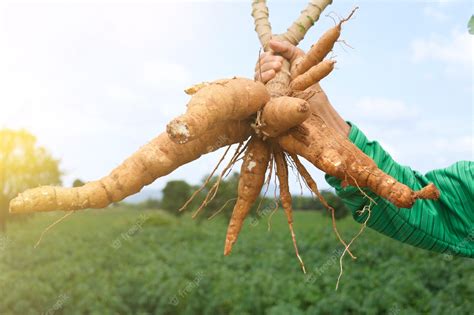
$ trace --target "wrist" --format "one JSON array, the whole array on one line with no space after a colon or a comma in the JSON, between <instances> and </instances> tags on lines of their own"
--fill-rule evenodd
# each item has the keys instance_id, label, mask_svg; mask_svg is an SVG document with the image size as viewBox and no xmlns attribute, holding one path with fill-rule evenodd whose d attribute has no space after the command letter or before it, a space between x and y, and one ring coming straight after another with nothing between
<instances>
[{"instance_id":1,"label":"wrist","mask_svg":"<svg viewBox=\"0 0 474 315\"><path fill-rule=\"evenodd\" d=\"M316 114L322 118L328 126L329 126L345 137L348 137L350 132L351 127L338 113L334 108L327 97L318 84L311 87L315 93L308 99L311 109L312 113Z\"/></svg>"}]
</instances>

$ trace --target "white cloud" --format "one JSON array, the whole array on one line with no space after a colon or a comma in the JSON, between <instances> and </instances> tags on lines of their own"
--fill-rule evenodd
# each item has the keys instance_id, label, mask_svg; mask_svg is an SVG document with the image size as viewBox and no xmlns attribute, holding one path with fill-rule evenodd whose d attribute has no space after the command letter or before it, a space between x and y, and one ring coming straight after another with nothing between
<instances>
[{"instance_id":1,"label":"white cloud","mask_svg":"<svg viewBox=\"0 0 474 315\"><path fill-rule=\"evenodd\" d=\"M194 5L180 5L167 1L167 5L144 5L131 2L127 5L97 5L97 3L112 3L112 0L99 0L83 5L17 5L12 1L0 22L0 42L4 43L0 52L0 125L14 128L25 127L37 135L41 143L52 150L54 155L61 158L63 167L67 172L66 184L76 177L89 180L102 176L140 146L164 130L166 123L184 110L189 97L183 93L184 87L197 82L232 75L254 63L255 53L248 54L248 47L258 47L250 16L245 5L245 20L236 5L222 12L213 6L199 5L199 15ZM438 133L433 136L433 131L414 131L414 123L421 116L413 105L399 100L371 97L362 99L351 110L355 114L348 115L370 138L379 140L394 157L410 165L432 168L434 158L440 156L447 162L464 155L440 148L448 142L435 145L433 139L463 136L458 131L459 121L441 130L434 122L433 127ZM162 187L169 178L183 178L193 183L210 170L220 156L221 152L207 155L156 182L156 187ZM232 50L228 60L221 59L216 63L216 55L204 51L216 52L230 44L230 40L245 44L241 50ZM273 16L275 29L284 29L287 9ZM343 58L351 61L346 66L361 65L360 54L352 53ZM314 171L322 188L327 187L322 177L322 172ZM360 80L353 83L359 90L368 85ZM450 44L450 38L434 41L439 45ZM424 112L421 120L429 121L430 117ZM408 76L415 76L413 69L409 69ZM208 18L218 16L218 21ZM344 86L345 81L335 81ZM448 136L446 129L453 130ZM79 4L83 1L68 1Z\"/></svg>"},{"instance_id":2,"label":"white cloud","mask_svg":"<svg viewBox=\"0 0 474 315\"><path fill-rule=\"evenodd\" d=\"M461 137L451 138L442 137L434 140L434 149L442 151L448 150L454 153L460 153L468 155L471 154L471 157L474 158L474 137L470 136L459 136Z\"/></svg>"},{"instance_id":3,"label":"white cloud","mask_svg":"<svg viewBox=\"0 0 474 315\"><path fill-rule=\"evenodd\" d=\"M381 122L404 120L416 118L419 112L416 107L407 105L406 103L400 100L372 97L365 97L356 102L350 110L351 112L350 117L356 117L362 120L375 120Z\"/></svg>"},{"instance_id":4,"label":"white cloud","mask_svg":"<svg viewBox=\"0 0 474 315\"><path fill-rule=\"evenodd\" d=\"M473 66L473 57L474 37L472 36L466 31L453 30L449 36L432 35L429 39L417 39L413 41L411 45L412 55L413 62L434 61L441 61L450 64L454 64L468 66Z\"/></svg>"},{"instance_id":5,"label":"white cloud","mask_svg":"<svg viewBox=\"0 0 474 315\"><path fill-rule=\"evenodd\" d=\"M108 173L110 169L145 143L163 131L167 122L184 110L187 98L182 90L190 83L191 71L170 59L182 60L183 42L175 39L199 38L193 33L199 29L196 24L209 13L196 15L189 4L178 5L174 3L142 5L121 4L99 6L97 2L72 6L44 4L40 6L11 4L7 6L0 0L0 42L4 43L0 52L0 128L25 128L37 136L40 144L48 148L55 157L61 158L61 168L66 171L65 184L78 177L89 181ZM173 25L173 32L169 31L169 25ZM187 175L194 173L188 169Z\"/></svg>"},{"instance_id":6,"label":"white cloud","mask_svg":"<svg viewBox=\"0 0 474 315\"><path fill-rule=\"evenodd\" d=\"M440 128L440 123L426 117L422 117L419 122L407 124L391 124L387 122L377 122L369 123L356 121L357 126L362 130L369 140L377 141L393 158L397 163L408 166L423 173L427 172L433 169L442 168L446 167L455 162L461 160L474 160L474 138L466 132L457 130L453 130L449 133L444 131L444 128ZM437 125L438 127L436 131L426 127L428 125Z\"/></svg>"},{"instance_id":7,"label":"white cloud","mask_svg":"<svg viewBox=\"0 0 474 315\"><path fill-rule=\"evenodd\" d=\"M423 9L423 14L428 17L433 19L439 22L444 22L448 20L449 18L447 14L442 11L439 7L428 6Z\"/></svg>"},{"instance_id":8,"label":"white cloud","mask_svg":"<svg viewBox=\"0 0 474 315\"><path fill-rule=\"evenodd\" d=\"M410 133L416 124L416 122L420 116L420 110L416 105L408 104L402 100L379 97L363 97L354 103L354 105L342 112L343 117L349 117L366 135L369 139L378 141L393 158L397 160L406 159L406 145L407 141L400 141L400 139L410 139Z\"/></svg>"},{"instance_id":9,"label":"white cloud","mask_svg":"<svg viewBox=\"0 0 474 315\"><path fill-rule=\"evenodd\" d=\"M106 85L104 93L111 101L118 102L124 102L128 103L132 102L141 101L143 97L141 97L128 87L111 84L107 86Z\"/></svg>"},{"instance_id":10,"label":"white cloud","mask_svg":"<svg viewBox=\"0 0 474 315\"><path fill-rule=\"evenodd\" d=\"M460 2L460 0L437 0L434 2L436 2L442 6L444 5L448 5L452 4L456 2Z\"/></svg>"},{"instance_id":11,"label":"white cloud","mask_svg":"<svg viewBox=\"0 0 474 315\"><path fill-rule=\"evenodd\" d=\"M343 113L343 117L348 117L364 132L368 139L378 141L387 152L400 164L409 166L422 172L426 172L432 169L445 167L459 160L472 160L474 156L474 138L471 134L473 129L459 127L454 121L447 120L441 117L433 117L422 112L422 108L414 104L410 104L401 100L376 97L363 97L349 109Z\"/></svg>"},{"instance_id":12,"label":"white cloud","mask_svg":"<svg viewBox=\"0 0 474 315\"><path fill-rule=\"evenodd\" d=\"M178 87L183 90L183 86L189 85L191 81L191 74L186 67L180 64L170 62L154 61L144 63L143 78L145 83L151 86L164 88L171 87Z\"/></svg>"}]
</instances>

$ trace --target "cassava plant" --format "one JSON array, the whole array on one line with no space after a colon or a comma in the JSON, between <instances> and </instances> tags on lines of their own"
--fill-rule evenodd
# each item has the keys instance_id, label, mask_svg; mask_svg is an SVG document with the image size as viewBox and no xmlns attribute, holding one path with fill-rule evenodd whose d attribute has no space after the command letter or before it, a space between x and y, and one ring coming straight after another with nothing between
<instances>
[{"instance_id":1,"label":"cassava plant","mask_svg":"<svg viewBox=\"0 0 474 315\"><path fill-rule=\"evenodd\" d=\"M438 190L431 183L419 191L414 191L380 170L372 159L367 156L352 143L325 123L321 117L311 111L307 100L312 91L308 88L327 76L334 67L335 60L324 60L340 36L342 24L352 16L354 12L326 32L305 55L290 63L284 60L281 69L267 84L244 78L233 78L201 83L185 90L191 97L186 112L169 123L166 131L141 148L105 177L76 188L68 188L45 186L27 190L11 201L10 212L15 213L58 210L73 211L88 208L103 208L141 190L144 186L211 151L238 143L238 148L218 178L225 176L236 161L243 157L238 188L238 195L226 234L224 254L230 253L252 205L259 195L265 182L269 182L273 172L279 182L279 198L286 214L297 255L304 271L304 266L298 254L293 227L291 198L288 182L288 163L294 165L308 186L332 212L319 192L315 182L297 156L303 157L325 173L341 179L343 184L367 188L400 208L410 208L417 199L438 199ZM282 34L273 34L269 20L269 12L265 1L253 1L252 8L255 28L264 51L270 51L268 42L272 38L298 45L308 30L319 18L322 11L330 4L332 0L311 0L295 22ZM201 208L211 201L219 186L219 179L209 190ZM334 225L337 236L351 254Z\"/></svg>"}]
</instances>

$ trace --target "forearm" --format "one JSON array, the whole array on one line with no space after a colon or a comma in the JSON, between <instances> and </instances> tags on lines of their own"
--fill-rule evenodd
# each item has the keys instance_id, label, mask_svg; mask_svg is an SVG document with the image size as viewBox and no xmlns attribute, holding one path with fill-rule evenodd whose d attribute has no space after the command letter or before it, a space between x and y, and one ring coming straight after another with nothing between
<instances>
[{"instance_id":1,"label":"forearm","mask_svg":"<svg viewBox=\"0 0 474 315\"><path fill-rule=\"evenodd\" d=\"M474 162L460 162L446 169L433 171L425 175L420 174L410 168L396 163L390 156L376 141L368 141L364 134L353 125L349 134L349 139L365 153L375 161L378 167L399 181L414 189L418 189L432 181L438 187L441 193L440 201L418 200L411 209L399 209L386 200L377 196L365 188L364 191L378 203L373 206L368 226L383 234L400 241L418 247L439 252L447 252L454 255L474 257L474 245L473 241L474 233L474 213L471 208L474 203L474 184L470 181L474 176ZM354 218L359 222L363 222L366 218L367 214L360 216L357 211L370 203L361 193L358 188L350 186L342 188L339 180L333 177L326 176L328 183L335 188L338 194L352 211Z\"/></svg>"}]
</instances>

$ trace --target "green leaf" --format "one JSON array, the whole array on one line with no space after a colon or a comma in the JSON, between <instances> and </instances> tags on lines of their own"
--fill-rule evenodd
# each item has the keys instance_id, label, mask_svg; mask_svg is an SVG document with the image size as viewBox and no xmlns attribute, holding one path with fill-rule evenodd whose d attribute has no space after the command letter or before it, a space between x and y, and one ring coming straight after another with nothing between
<instances>
[{"instance_id":1,"label":"green leaf","mask_svg":"<svg viewBox=\"0 0 474 315\"><path fill-rule=\"evenodd\" d=\"M473 35L474 35L474 15L472 15L469 21L467 27L468 25L469 33Z\"/></svg>"}]
</instances>

